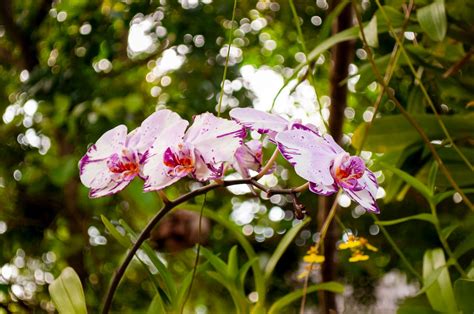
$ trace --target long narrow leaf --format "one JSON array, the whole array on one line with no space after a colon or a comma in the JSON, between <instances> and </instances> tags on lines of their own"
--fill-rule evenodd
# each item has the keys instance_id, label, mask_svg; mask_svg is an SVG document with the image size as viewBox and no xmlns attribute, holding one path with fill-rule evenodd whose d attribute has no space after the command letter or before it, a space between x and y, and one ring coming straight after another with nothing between
<instances>
[{"instance_id":1,"label":"long narrow leaf","mask_svg":"<svg viewBox=\"0 0 474 314\"><path fill-rule=\"evenodd\" d=\"M142 249L156 268L158 271L165 284L166 290L170 299L173 299L176 294L177 288L176 290L176 285L170 273L167 268L163 263L158 257L153 249L152 249L146 242L142 244ZM120 220L120 225L134 238L136 238L136 234L128 225L124 220Z\"/></svg>"},{"instance_id":2,"label":"long narrow leaf","mask_svg":"<svg viewBox=\"0 0 474 314\"><path fill-rule=\"evenodd\" d=\"M111 235L113 237L123 246L127 248L130 246L131 242L128 238L121 234L111 222L103 215L101 215L101 219L104 225L108 231Z\"/></svg>"},{"instance_id":3,"label":"long narrow leaf","mask_svg":"<svg viewBox=\"0 0 474 314\"><path fill-rule=\"evenodd\" d=\"M421 220L429 222L433 224L436 224L436 219L432 214L426 213L421 213L423 214L419 214L393 220L383 221L377 221L375 222L376 224L385 226L398 224L401 223L413 220Z\"/></svg>"},{"instance_id":4,"label":"long narrow leaf","mask_svg":"<svg viewBox=\"0 0 474 314\"><path fill-rule=\"evenodd\" d=\"M270 308L268 312L269 314L284 313L283 309L290 304L301 298L305 292L303 288L298 290L290 293L281 298L274 303ZM323 290L332 292L337 293L341 293L344 291L344 287L342 284L335 282L328 282L309 286L306 290L306 295L318 291Z\"/></svg>"},{"instance_id":5,"label":"long narrow leaf","mask_svg":"<svg viewBox=\"0 0 474 314\"><path fill-rule=\"evenodd\" d=\"M293 241L294 239L301 230L303 228L312 220L308 217L297 225L291 228L283 237L280 241L277 247L266 264L264 272L265 280L269 280L276 265L288 247Z\"/></svg>"},{"instance_id":6,"label":"long narrow leaf","mask_svg":"<svg viewBox=\"0 0 474 314\"><path fill-rule=\"evenodd\" d=\"M430 191L427 186L417 179L409 174L384 162L380 162L380 165L393 173L398 176L411 186L414 188L424 196L427 200L431 200L432 196L431 192Z\"/></svg>"}]
</instances>

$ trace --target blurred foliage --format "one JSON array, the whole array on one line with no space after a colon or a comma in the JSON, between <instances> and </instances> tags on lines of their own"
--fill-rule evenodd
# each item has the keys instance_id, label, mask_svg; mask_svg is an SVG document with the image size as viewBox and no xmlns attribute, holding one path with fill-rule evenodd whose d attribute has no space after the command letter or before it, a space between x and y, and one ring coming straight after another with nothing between
<instances>
[{"instance_id":1,"label":"blurred foliage","mask_svg":"<svg viewBox=\"0 0 474 314\"><path fill-rule=\"evenodd\" d=\"M191 0L170 1L62 0L1 1L0 13L0 157L0 312L53 312L54 307L46 288L67 265L74 268L82 282L89 312L97 312L113 271L121 261L124 249L103 224L100 215L106 216L112 225L123 228L122 219L137 233L162 204L157 195L142 193L141 182L134 181L123 193L102 199L90 200L78 177L77 163L88 147L105 131L121 123L132 129L157 108L169 107L186 118L205 111L215 112L220 91L229 28L233 38L223 106L224 112L235 106L250 106L258 101L259 94L239 69L269 69L279 77L269 89L272 98L284 80L293 86L287 108L275 108L291 117L302 113L308 119L318 116L320 108L327 119L331 54L329 49L339 38L330 36L329 5L326 1L294 1L305 43L309 50L319 46L313 72L320 101L310 97L312 108L299 101L297 83L288 79L306 63L291 11L287 1L238 1L235 21L231 21L232 7L229 1ZM474 64L472 60L474 4L466 0L416 2L404 36L404 47L437 111L454 141L472 164L474 160L473 134ZM474 217L461 201L440 171L429 183L433 158L417 133L401 116L392 101L384 95L365 144L364 158L373 160L386 196L380 200L382 221L431 212L428 201L402 177L383 167L385 162L440 193L449 193L437 205L439 227L449 228L446 238L454 249L474 231ZM205 207L243 232L258 256L258 263L262 268L275 251L284 233L294 225L291 202L284 198L267 200L212 191L207 196ZM395 267L407 272L410 281L415 280L369 215L363 215L353 206L339 211L346 228L362 235L372 234L370 241L381 250L366 263L350 264L341 258L338 269L339 281L352 286L356 303L366 305L374 302L373 289L382 276ZM424 129L458 184L467 191L474 186L473 173L447 141L403 54L396 65L389 86L404 107ZM356 51L347 82L350 92L344 127L346 149L357 148L374 111L373 105L380 92L355 25L347 37L355 42ZM296 276L303 270L301 260L317 231L314 218L295 238L276 265L266 296L269 305L302 285ZM150 263L134 261L128 271L115 299L114 310L121 312L145 311L152 299L157 307L155 276ZM441 246L432 224L412 220L386 228L419 273L425 273L423 258L425 250ZM213 280L221 275L200 270L186 308L214 313L233 307L233 302L225 290ZM366 29L379 45L373 50L378 68L385 73L395 41L375 1L355 1L362 5L364 23L378 18ZM206 257L213 260L239 260L240 266L252 261L239 249L228 250L239 243L232 231L216 221L212 221ZM175 282L182 282L193 267L195 251L168 252L157 248ZM473 308L468 297L473 282L462 278L454 267L442 273L453 281L461 309ZM268 182L284 187L303 183L281 159L280 164ZM408 1L388 0L383 2L393 25L400 29ZM238 224L232 215L244 203L255 211L249 222ZM474 256L470 242L464 242L458 261L467 271ZM312 217L316 216L317 202L315 194L305 193L301 198ZM166 191L171 197L181 194L196 184L189 181L171 187ZM250 279L227 288L249 294L255 289ZM268 217L273 207L281 207L286 218L275 221ZM423 298L412 303L421 308L429 302ZM316 298L308 297L308 308L318 303ZM264 154L269 157L272 149L270 144ZM299 86L311 88L305 79ZM199 197L191 207L203 203Z\"/></svg>"}]
</instances>

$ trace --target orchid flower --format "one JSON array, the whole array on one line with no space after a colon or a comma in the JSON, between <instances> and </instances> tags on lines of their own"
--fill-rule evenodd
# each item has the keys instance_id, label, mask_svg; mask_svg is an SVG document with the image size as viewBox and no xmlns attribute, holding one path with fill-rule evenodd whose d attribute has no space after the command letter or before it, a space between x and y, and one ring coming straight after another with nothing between
<instances>
[{"instance_id":1,"label":"orchid flower","mask_svg":"<svg viewBox=\"0 0 474 314\"><path fill-rule=\"evenodd\" d=\"M310 182L309 188L314 193L322 195L330 195L336 192L341 188L347 195L367 210L372 212L379 213L375 198L378 189L378 185L375 176L365 165L364 161L359 156L351 156L338 145L331 136L327 134L323 136L309 129L294 129L281 132L277 134L275 139L282 154L295 168L297 174Z\"/></svg>"},{"instance_id":2,"label":"orchid flower","mask_svg":"<svg viewBox=\"0 0 474 314\"><path fill-rule=\"evenodd\" d=\"M144 191L159 190L170 185L182 178L189 175L200 181L205 181L222 177L224 170L224 163L233 161L234 155L242 143L242 139L246 134L245 130L237 122L216 117L210 113L205 113L195 117L194 122L186 132L180 125L176 128L171 127L165 137L156 138L150 150L149 156L143 170L146 179Z\"/></svg>"},{"instance_id":3,"label":"orchid flower","mask_svg":"<svg viewBox=\"0 0 474 314\"><path fill-rule=\"evenodd\" d=\"M104 133L89 149L79 162L80 176L81 182L90 189L89 197L95 198L113 194L122 190L137 176L145 178L142 171L149 153L149 149L156 138L163 138L166 134L170 134L169 129L172 125L173 130L180 129L184 130L187 126L187 122L181 119L179 115L169 110L161 110L154 113L145 120L140 126L128 134L126 125L120 125ZM173 141L173 137L167 139Z\"/></svg>"},{"instance_id":4,"label":"orchid flower","mask_svg":"<svg viewBox=\"0 0 474 314\"><path fill-rule=\"evenodd\" d=\"M261 134L266 134L273 143L276 135L280 132L292 129L310 129L318 133L316 126L309 124L303 125L300 120L289 121L279 115L265 112L251 108L235 108L230 111L229 114L232 118L248 129L255 130Z\"/></svg>"},{"instance_id":5,"label":"orchid flower","mask_svg":"<svg viewBox=\"0 0 474 314\"><path fill-rule=\"evenodd\" d=\"M262 143L257 140L251 140L241 145L236 151L232 165L232 166L237 172L241 174L244 179L250 177L250 170L256 171L260 171L262 164Z\"/></svg>"}]
</instances>

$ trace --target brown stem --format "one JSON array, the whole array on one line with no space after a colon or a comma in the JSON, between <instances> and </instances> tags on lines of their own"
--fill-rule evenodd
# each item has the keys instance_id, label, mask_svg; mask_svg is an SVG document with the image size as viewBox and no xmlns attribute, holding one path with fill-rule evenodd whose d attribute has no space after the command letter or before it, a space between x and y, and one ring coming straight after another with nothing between
<instances>
[{"instance_id":1,"label":"brown stem","mask_svg":"<svg viewBox=\"0 0 474 314\"><path fill-rule=\"evenodd\" d=\"M346 41L335 45L332 50L330 76L330 93L331 101L329 121L329 133L334 137L335 141L340 143L343 133L344 111L347 105L347 97L348 91L346 85L341 83L348 77L348 68L353 59L354 41ZM321 266L322 282L334 281L336 266L334 261L337 236L337 226L332 222L328 227L327 236L324 242L324 247L325 263ZM352 11L351 6L346 6L338 17L333 26L333 34L338 33L352 26ZM333 310L336 310L335 294L327 291L322 291L318 293L321 313L329 313ZM336 198L319 197L318 225L318 229L321 229L329 214L331 206ZM332 8L336 7L340 1L332 1Z\"/></svg>"},{"instance_id":2,"label":"brown stem","mask_svg":"<svg viewBox=\"0 0 474 314\"><path fill-rule=\"evenodd\" d=\"M164 204L162 208L148 223L142 231L133 245L128 252L125 258L115 273L113 277L106 295L103 308L102 313L109 313L114 294L129 264L144 241L148 239L151 231L158 222L168 213L177 206L197 196L201 195L218 188L242 184L250 184L268 193L277 194L294 194L296 190L300 189L302 187L298 187L294 189L271 189L264 186L256 181L255 178L247 178L245 179L231 180L212 183L187 193L179 197Z\"/></svg>"}]
</instances>

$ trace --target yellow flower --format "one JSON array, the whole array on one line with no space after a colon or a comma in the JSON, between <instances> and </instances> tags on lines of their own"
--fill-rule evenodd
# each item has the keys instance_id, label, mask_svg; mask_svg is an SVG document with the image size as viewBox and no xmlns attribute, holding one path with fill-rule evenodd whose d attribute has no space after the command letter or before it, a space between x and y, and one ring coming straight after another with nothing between
<instances>
[{"instance_id":1,"label":"yellow flower","mask_svg":"<svg viewBox=\"0 0 474 314\"><path fill-rule=\"evenodd\" d=\"M364 255L361 251L355 251L349 259L349 262L354 262L365 261L369 259L369 257L368 255Z\"/></svg>"},{"instance_id":2,"label":"yellow flower","mask_svg":"<svg viewBox=\"0 0 474 314\"><path fill-rule=\"evenodd\" d=\"M323 263L325 259L325 257L321 255L311 254L304 256L303 260L307 263Z\"/></svg>"},{"instance_id":3,"label":"yellow flower","mask_svg":"<svg viewBox=\"0 0 474 314\"><path fill-rule=\"evenodd\" d=\"M361 237L357 237L351 234L348 237L347 241L339 244L338 249L342 250L346 249L350 249L353 255L349 258L349 262L354 262L365 261L369 259L368 255L364 254L365 249L376 252L378 249L370 244L366 238Z\"/></svg>"},{"instance_id":4,"label":"yellow flower","mask_svg":"<svg viewBox=\"0 0 474 314\"><path fill-rule=\"evenodd\" d=\"M370 244L367 239L366 239L362 237L360 237L359 240L362 246L364 246L369 250L376 252L378 251L378 249Z\"/></svg>"},{"instance_id":5,"label":"yellow flower","mask_svg":"<svg viewBox=\"0 0 474 314\"><path fill-rule=\"evenodd\" d=\"M349 235L349 236L346 242L343 242L338 245L338 249L341 250L348 249L352 249L360 246L361 245L361 241L359 241L359 239L353 235Z\"/></svg>"},{"instance_id":6,"label":"yellow flower","mask_svg":"<svg viewBox=\"0 0 474 314\"><path fill-rule=\"evenodd\" d=\"M324 262L325 258L323 255L318 255L318 253L317 246L315 245L310 247L303 259L305 263L320 263Z\"/></svg>"}]
</instances>

